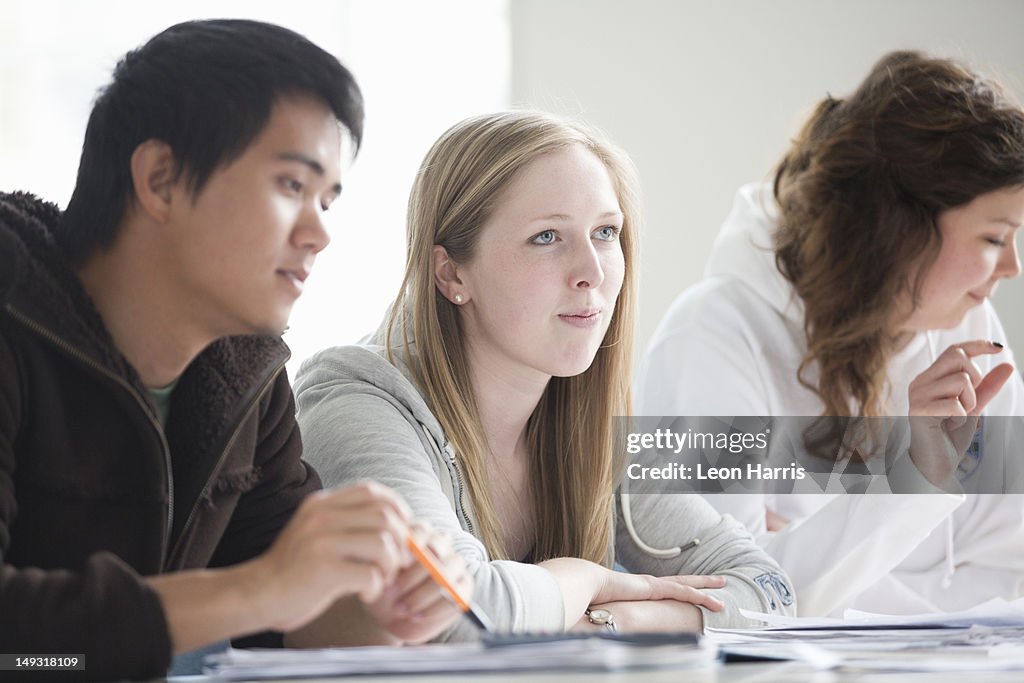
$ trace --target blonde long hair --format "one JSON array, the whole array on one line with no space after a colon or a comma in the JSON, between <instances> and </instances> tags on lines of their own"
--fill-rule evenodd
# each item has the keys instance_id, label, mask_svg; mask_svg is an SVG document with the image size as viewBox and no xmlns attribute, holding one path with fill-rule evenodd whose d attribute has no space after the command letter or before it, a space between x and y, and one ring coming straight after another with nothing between
<instances>
[{"instance_id":1,"label":"blonde long hair","mask_svg":"<svg viewBox=\"0 0 1024 683\"><path fill-rule=\"evenodd\" d=\"M416 382L447 435L466 474L479 526L478 533L493 559L507 559L486 476L488 446L471 387L465 343L457 308L436 290L432 247L442 245L456 264L470 261L482 229L502 192L528 163L544 154L579 144L600 159L609 172L624 218L620 241L625 263L625 278L605 337L590 368L576 377L552 378L527 423L530 483L537 505L534 562L565 555L609 564L614 473L612 440L613 416L629 414L630 400L629 382L635 318L637 235L640 224L640 205L635 170L626 156L585 126L542 113L508 112L470 118L447 130L429 151L418 172L408 204L407 262L404 279L386 328L385 343L390 361L400 344ZM400 335L397 346L391 336Z\"/></svg>"}]
</instances>

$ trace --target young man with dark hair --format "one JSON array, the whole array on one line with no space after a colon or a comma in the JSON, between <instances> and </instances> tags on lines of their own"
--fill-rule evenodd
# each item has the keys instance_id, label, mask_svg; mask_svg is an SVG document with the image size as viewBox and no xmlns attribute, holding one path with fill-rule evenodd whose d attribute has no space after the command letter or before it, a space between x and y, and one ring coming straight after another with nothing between
<instances>
[{"instance_id":1,"label":"young man with dark hair","mask_svg":"<svg viewBox=\"0 0 1024 683\"><path fill-rule=\"evenodd\" d=\"M86 670L69 672L74 680L162 676L174 654L223 639L258 634L261 645L281 640L279 633L331 621L326 609L345 595L375 601L389 582L422 586L425 579L404 549L411 522L404 502L374 484L318 494L319 478L300 458L301 444L284 364L289 353L279 337L317 254L329 242L322 216L341 191L344 146L357 150L362 130L362 100L354 79L335 58L292 31L256 21L222 20L178 24L126 55L96 102L87 129L76 189L65 213L22 192L0 196L0 654L84 654ZM413 631L420 641L437 634L457 616L420 591L416 602L426 616ZM465 570L449 555L442 558L460 578Z\"/></svg>"}]
</instances>

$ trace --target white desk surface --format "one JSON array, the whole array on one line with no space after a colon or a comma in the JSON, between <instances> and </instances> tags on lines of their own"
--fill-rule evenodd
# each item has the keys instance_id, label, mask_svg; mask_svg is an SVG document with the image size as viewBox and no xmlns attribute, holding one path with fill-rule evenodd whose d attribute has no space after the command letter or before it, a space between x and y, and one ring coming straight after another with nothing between
<instances>
[{"instance_id":1,"label":"white desk surface","mask_svg":"<svg viewBox=\"0 0 1024 683\"><path fill-rule=\"evenodd\" d=\"M707 668L593 674L557 672L553 673L473 674L430 676L421 675L396 677L384 676L294 679L284 679L262 683L294 683L298 681L305 683L430 683L466 682L480 680L486 683L631 683L637 681L648 683L889 683L962 683L967 680L983 677L984 683L1020 683L1024 678L1024 672L986 672L979 674L964 672L934 673L876 673L817 671L800 664L790 663L721 664ZM184 676L168 678L168 683L215 683L215 679L199 676Z\"/></svg>"}]
</instances>

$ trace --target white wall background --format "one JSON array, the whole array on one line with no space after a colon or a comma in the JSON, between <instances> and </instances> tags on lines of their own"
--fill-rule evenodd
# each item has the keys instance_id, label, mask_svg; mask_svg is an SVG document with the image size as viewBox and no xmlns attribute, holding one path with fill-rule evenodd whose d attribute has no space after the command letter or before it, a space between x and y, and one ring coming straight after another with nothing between
<instances>
[{"instance_id":1,"label":"white wall background","mask_svg":"<svg viewBox=\"0 0 1024 683\"><path fill-rule=\"evenodd\" d=\"M122 0L4 0L0 34L0 190L23 189L65 207L73 189L85 126L96 90L107 83L115 63L123 54L174 23L192 19L230 17L270 21L298 31L341 59L354 73L365 96L367 117L361 153L344 183L346 191L327 215L333 241L320 256L301 298L295 306L286 338L294 353L288 368L292 378L302 360L325 346L352 343L375 329L397 292L404 265L405 202L419 163L434 140L453 123L472 115L505 109L509 107L509 32L506 0L224 0L176 0L173 5Z\"/></svg>"},{"instance_id":2,"label":"white wall background","mask_svg":"<svg viewBox=\"0 0 1024 683\"><path fill-rule=\"evenodd\" d=\"M1024 84L1024 3L1007 0L725 0L717 3L706 0L512 0L513 103L580 115L601 128L631 155L641 173L646 201L647 225L643 243L638 345L641 352L663 313L681 289L699 280L719 226L730 209L735 188L746 182L767 177L807 111L828 92L838 95L851 91L878 57L891 49L912 48L966 59L979 68L993 67L1019 95ZM1018 353L1024 353L1024 280L1003 283L995 301Z\"/></svg>"},{"instance_id":3,"label":"white wall background","mask_svg":"<svg viewBox=\"0 0 1024 683\"><path fill-rule=\"evenodd\" d=\"M882 52L908 46L963 58L999 72L1019 94L1024 84L1024 3L1011 0L630 0L289 0L178 0L172 5L119 0L4 0L0 36L0 189L28 189L64 205L70 195L90 101L120 55L171 23L191 18L234 16L270 20L300 31L340 57L355 73L366 94L368 114L365 144L332 217L332 246L323 254L294 313L287 338L295 353L290 370L319 347L351 342L374 327L397 289L403 263L404 206L415 170L430 144L443 130L463 117L516 104L581 115L608 132L637 162L644 184L648 222L643 247L638 354L676 293L700 278L712 241L740 183L767 176L805 112L827 92L842 94L853 87ZM1024 280L1004 284L995 300L1017 350L1024 355Z\"/></svg>"}]
</instances>

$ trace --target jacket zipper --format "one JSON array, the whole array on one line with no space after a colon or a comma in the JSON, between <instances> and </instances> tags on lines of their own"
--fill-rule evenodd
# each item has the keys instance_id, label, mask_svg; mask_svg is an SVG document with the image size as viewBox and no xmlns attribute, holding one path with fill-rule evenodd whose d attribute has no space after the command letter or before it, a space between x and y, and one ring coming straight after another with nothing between
<instances>
[{"instance_id":1,"label":"jacket zipper","mask_svg":"<svg viewBox=\"0 0 1024 683\"><path fill-rule=\"evenodd\" d=\"M160 567L164 567L173 524L174 508L174 485L169 446L160 424L152 414L142 397L127 381L87 356L55 333L26 316L9 304L4 307L9 314L23 325L68 355L78 360L125 390L135 400L159 439L166 472L168 506L165 535L161 547L161 558Z\"/></svg>"},{"instance_id":2,"label":"jacket zipper","mask_svg":"<svg viewBox=\"0 0 1024 683\"><path fill-rule=\"evenodd\" d=\"M422 431L434 453L435 457L450 465L449 472L454 469L457 488L456 511L465 522L467 531L473 534L473 524L464 504L463 493L464 488L462 476L457 459L449 448L447 440L440 446L429 428L423 422L419 422Z\"/></svg>"},{"instance_id":3,"label":"jacket zipper","mask_svg":"<svg viewBox=\"0 0 1024 683\"><path fill-rule=\"evenodd\" d=\"M463 480L460 467L457 459L451 454L450 459L454 466L458 484L458 497L459 505L465 519L469 533L473 535L473 525L469 515L466 511L463 495L464 489Z\"/></svg>"},{"instance_id":4,"label":"jacket zipper","mask_svg":"<svg viewBox=\"0 0 1024 683\"><path fill-rule=\"evenodd\" d=\"M167 558L168 564L173 561L181 548L181 544L195 520L200 504L208 496L216 476L222 467L227 454L237 439L242 427L246 423L252 412L259 403L285 366L287 361L282 361L269 375L256 393L244 412L240 420L238 420L230 436L222 449L215 465L209 472L207 480L193 504L171 551Z\"/></svg>"}]
</instances>

